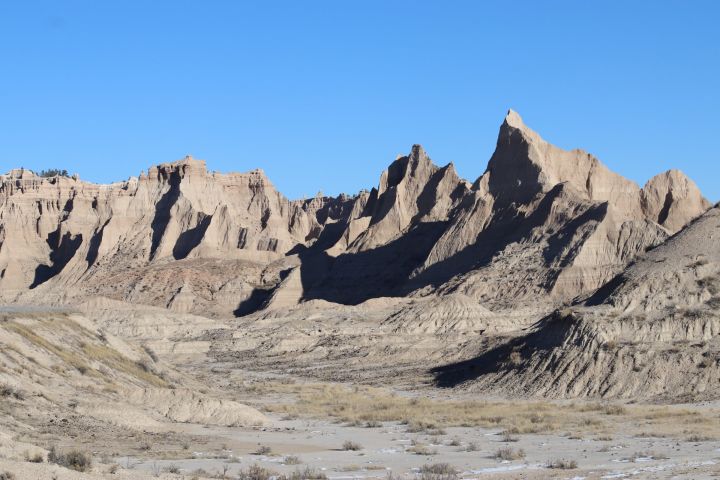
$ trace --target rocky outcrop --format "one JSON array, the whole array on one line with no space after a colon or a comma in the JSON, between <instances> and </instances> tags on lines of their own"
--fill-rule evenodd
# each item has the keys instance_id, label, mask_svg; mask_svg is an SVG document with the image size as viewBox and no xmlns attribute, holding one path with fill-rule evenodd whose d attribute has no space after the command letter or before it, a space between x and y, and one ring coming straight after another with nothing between
<instances>
[{"instance_id":1,"label":"rocky outcrop","mask_svg":"<svg viewBox=\"0 0 720 480\"><path fill-rule=\"evenodd\" d=\"M601 162L582 150L565 151L548 143L525 125L518 114L510 110L501 127L496 149L484 174L471 185L458 177L452 165L441 168L434 165L421 147L415 145L409 155L395 160L381 176L379 185L364 198L358 198L362 208L354 208L336 245L327 251L336 258L322 280L307 285L306 297L354 304L381 295L415 295L461 293L494 310L533 305L548 309L599 288L643 251L662 242L710 206L693 183L677 170L653 178L644 188L608 170ZM304 270L321 268L309 263Z\"/></svg>"},{"instance_id":2,"label":"rocky outcrop","mask_svg":"<svg viewBox=\"0 0 720 480\"><path fill-rule=\"evenodd\" d=\"M460 178L451 164L438 168L418 144L394 161L381 176L377 187L354 196L324 197L290 201L277 192L261 170L240 174L209 173L204 162L189 157L177 162L155 166L137 178L109 185L97 185L66 177L41 178L26 170L12 170L0 182L0 291L5 299L62 303L78 296L99 296L169 308L176 311L215 315L244 314L260 308L285 308L311 299L355 305L376 297L458 294L495 312L528 307L544 312L601 287L644 251L659 244L710 207L694 184L676 170L654 177L644 188L608 170L593 156L580 150L565 151L548 143L525 125L517 113L510 111L501 126L497 146L484 174L471 184Z\"/></svg>"},{"instance_id":3,"label":"rocky outcrop","mask_svg":"<svg viewBox=\"0 0 720 480\"><path fill-rule=\"evenodd\" d=\"M101 293L117 293L123 285L122 299L138 297L136 286L159 269L172 270L169 266L193 259L221 259L233 267L236 261L264 264L283 255L293 248L311 241L319 235L319 214L298 203L289 201L276 191L262 171L257 170L243 174L220 174L207 172L204 162L188 157L178 162L155 166L138 178L110 185L97 185L66 177L41 178L28 171L13 171L4 177L0 188L0 288L5 294L38 288L50 281L54 289L71 287ZM197 283L197 277L178 282L178 276L160 275L160 286L166 283L174 298L162 296L161 304L182 310L193 309L194 297L210 296L233 280L232 272L216 275L223 267L215 263L213 269L204 273L223 278L208 289ZM323 222L343 212L326 213ZM157 305L159 300L147 297L141 300ZM145 270L144 278L137 278L135 273Z\"/></svg>"}]
</instances>

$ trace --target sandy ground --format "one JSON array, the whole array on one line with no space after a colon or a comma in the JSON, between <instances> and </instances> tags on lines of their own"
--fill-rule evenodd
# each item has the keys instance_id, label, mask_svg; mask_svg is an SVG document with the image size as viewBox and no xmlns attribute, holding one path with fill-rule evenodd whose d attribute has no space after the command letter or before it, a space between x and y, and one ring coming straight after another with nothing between
<instances>
[{"instance_id":1,"label":"sandy ground","mask_svg":"<svg viewBox=\"0 0 720 480\"><path fill-rule=\"evenodd\" d=\"M276 419L274 428L255 430L231 428L206 428L195 425L180 426L182 430L195 435L208 434L224 439L224 449L220 451L194 451L185 459L162 460L125 457L114 459L122 466L132 466L133 470L151 472L174 466L187 474L198 469L220 473L226 465L228 475L233 475L255 463L280 473L289 473L297 469L297 465L285 465L285 457L295 456L306 466L319 470L331 479L386 478L391 471L394 475L407 476L419 473L424 464L448 463L456 468L462 478L710 478L720 475L720 441L685 442L664 438L640 438L621 434L609 439L581 439L555 435L515 435L512 442L506 442L500 430L472 428L445 428L445 435L434 435L407 433L407 426L395 423L384 424L378 428L349 427L322 421ZM496 452L504 448L525 451L525 458L512 461L495 459ZM577 462L578 469L562 470L548 468L548 464L561 459ZM364 447L358 451L343 451L342 446L348 440ZM269 454L254 454L263 446L272 450ZM426 451L420 455L412 450L418 446Z\"/></svg>"}]
</instances>

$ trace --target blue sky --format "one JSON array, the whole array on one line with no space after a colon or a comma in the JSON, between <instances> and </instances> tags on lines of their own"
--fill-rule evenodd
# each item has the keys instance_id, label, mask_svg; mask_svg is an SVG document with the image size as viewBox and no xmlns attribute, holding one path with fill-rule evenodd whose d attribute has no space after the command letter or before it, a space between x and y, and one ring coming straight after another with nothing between
<instances>
[{"instance_id":1,"label":"blue sky","mask_svg":"<svg viewBox=\"0 0 720 480\"><path fill-rule=\"evenodd\" d=\"M495 145L497 131L508 107L517 110L528 124L548 140L564 148L583 148L598 156L608 166L642 184L655 173L677 167L695 179L709 198L720 201L720 119L720 1L595 2L527 1L502 2L344 1L46 1L0 2L0 169L60 167L99 183L124 179L152 165L181 158L188 153L207 160L210 170L235 171L263 168L278 188L291 198L354 191L376 185L381 172L399 153L407 153L414 142L422 144L437 164L455 163L461 175L472 181L483 172Z\"/></svg>"}]
</instances>

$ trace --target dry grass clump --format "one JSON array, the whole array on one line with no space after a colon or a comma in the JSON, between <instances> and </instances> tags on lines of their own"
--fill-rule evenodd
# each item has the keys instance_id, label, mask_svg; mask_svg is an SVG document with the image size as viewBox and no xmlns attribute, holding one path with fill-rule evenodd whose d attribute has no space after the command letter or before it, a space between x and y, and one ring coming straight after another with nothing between
<instances>
[{"instance_id":1,"label":"dry grass clump","mask_svg":"<svg viewBox=\"0 0 720 480\"><path fill-rule=\"evenodd\" d=\"M44 462L44 457L42 453L38 452L30 452L26 451L24 455L25 460L26 462L35 463L40 463Z\"/></svg>"},{"instance_id":2,"label":"dry grass clump","mask_svg":"<svg viewBox=\"0 0 720 480\"><path fill-rule=\"evenodd\" d=\"M256 464L250 466L246 469L238 472L237 480L269 480L278 477L278 473L268 469L260 466Z\"/></svg>"},{"instance_id":3,"label":"dry grass clump","mask_svg":"<svg viewBox=\"0 0 720 480\"><path fill-rule=\"evenodd\" d=\"M567 470L576 469L578 466L576 460L560 459L556 459L550 461L545 464L546 468L553 469L558 469Z\"/></svg>"},{"instance_id":4,"label":"dry grass clump","mask_svg":"<svg viewBox=\"0 0 720 480\"><path fill-rule=\"evenodd\" d=\"M694 434L686 438L686 442L695 443L709 442L716 441L716 438L711 436Z\"/></svg>"},{"instance_id":5,"label":"dry grass clump","mask_svg":"<svg viewBox=\"0 0 720 480\"><path fill-rule=\"evenodd\" d=\"M456 474L457 472L454 467L447 463L436 463L434 464L426 464L421 467L420 470L421 473L429 473L439 475Z\"/></svg>"},{"instance_id":6,"label":"dry grass clump","mask_svg":"<svg viewBox=\"0 0 720 480\"><path fill-rule=\"evenodd\" d=\"M479 450L479 445L475 442L469 442L465 449L466 452L474 452Z\"/></svg>"},{"instance_id":7,"label":"dry grass clump","mask_svg":"<svg viewBox=\"0 0 720 480\"><path fill-rule=\"evenodd\" d=\"M505 447L500 449L495 453L494 458L499 460L510 461L522 459L526 456L524 450L520 449L514 449L509 447Z\"/></svg>"},{"instance_id":8,"label":"dry grass clump","mask_svg":"<svg viewBox=\"0 0 720 480\"><path fill-rule=\"evenodd\" d=\"M358 451L363 449L363 447L358 443L349 440L344 442L342 446L342 450L347 451Z\"/></svg>"},{"instance_id":9,"label":"dry grass clump","mask_svg":"<svg viewBox=\"0 0 720 480\"><path fill-rule=\"evenodd\" d=\"M286 465L297 465L302 464L302 462L299 457L292 455L288 456L285 456L282 463Z\"/></svg>"},{"instance_id":10,"label":"dry grass clump","mask_svg":"<svg viewBox=\"0 0 720 480\"><path fill-rule=\"evenodd\" d=\"M79 472L87 472L91 470L92 466L92 458L87 454L78 450L72 450L65 453L59 453L54 446L49 450L48 457L48 463L54 463Z\"/></svg>"},{"instance_id":11,"label":"dry grass clump","mask_svg":"<svg viewBox=\"0 0 720 480\"><path fill-rule=\"evenodd\" d=\"M412 446L406 450L407 452L422 456L429 456L437 454L437 450L429 448L427 445L418 442L414 442Z\"/></svg>"},{"instance_id":12,"label":"dry grass clump","mask_svg":"<svg viewBox=\"0 0 720 480\"><path fill-rule=\"evenodd\" d=\"M259 446L257 450L252 454L256 455L263 456L268 456L272 455L272 451L271 447L263 445Z\"/></svg>"},{"instance_id":13,"label":"dry grass clump","mask_svg":"<svg viewBox=\"0 0 720 480\"><path fill-rule=\"evenodd\" d=\"M422 480L456 480L458 477L458 471L448 463L437 463L435 464L426 464L421 467L419 479Z\"/></svg>"},{"instance_id":14,"label":"dry grass clump","mask_svg":"<svg viewBox=\"0 0 720 480\"><path fill-rule=\"evenodd\" d=\"M280 480L327 480L327 476L323 472L307 466L304 470L297 470L287 475L283 475L277 478ZM268 480L266 479L243 479L246 480Z\"/></svg>"}]
</instances>

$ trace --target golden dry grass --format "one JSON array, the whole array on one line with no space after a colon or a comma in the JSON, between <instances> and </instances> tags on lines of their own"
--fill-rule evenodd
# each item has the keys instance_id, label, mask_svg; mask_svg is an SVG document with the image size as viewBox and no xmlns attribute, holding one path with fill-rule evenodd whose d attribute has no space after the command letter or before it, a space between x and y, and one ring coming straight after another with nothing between
<instances>
[{"instance_id":1,"label":"golden dry grass","mask_svg":"<svg viewBox=\"0 0 720 480\"><path fill-rule=\"evenodd\" d=\"M280 395L289 400L278 403L265 403L263 407L266 411L289 417L329 418L354 425L374 424L378 422L398 422L408 425L408 431L443 434L442 428L462 426L503 429L516 435L559 432L574 437L593 435L606 437L619 432L637 433L651 431L657 436L678 437L708 435L717 430L719 412L714 410L694 410L669 406L635 405L622 405L614 403L589 402L513 401L499 402L464 400L438 400L420 397L413 398L396 394L385 389L363 386L351 387L335 384L279 382L260 382L252 385L249 390L262 399Z\"/></svg>"},{"instance_id":2,"label":"golden dry grass","mask_svg":"<svg viewBox=\"0 0 720 480\"><path fill-rule=\"evenodd\" d=\"M31 326L11 320L2 322L3 328L20 336L37 347L43 349L59 358L63 364L73 368L85 375L107 379L106 375L102 374L92 367L92 363L99 363L109 368L123 373L144 383L159 387L167 387L168 383L149 369L123 355L109 346L102 344L95 334L68 318L59 318L38 320L36 325ZM60 333L63 328L73 331L74 345L69 344L61 345L50 341L35 331L48 326L53 327L53 338L60 338ZM59 365L54 365L54 370L60 373L63 368Z\"/></svg>"}]
</instances>

